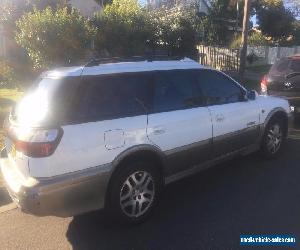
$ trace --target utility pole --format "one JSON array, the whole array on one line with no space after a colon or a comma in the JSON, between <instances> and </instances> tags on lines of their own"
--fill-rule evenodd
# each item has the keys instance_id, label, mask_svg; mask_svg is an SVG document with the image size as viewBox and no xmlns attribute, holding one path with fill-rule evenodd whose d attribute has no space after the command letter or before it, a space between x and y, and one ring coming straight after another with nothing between
<instances>
[{"instance_id":1,"label":"utility pole","mask_svg":"<svg viewBox=\"0 0 300 250\"><path fill-rule=\"evenodd\" d=\"M248 42L248 32L250 17L251 0L245 0L244 13L243 23L242 38L242 47L240 57L240 61L239 76L240 80L243 80L245 71L246 61L247 52Z\"/></svg>"},{"instance_id":2,"label":"utility pole","mask_svg":"<svg viewBox=\"0 0 300 250\"><path fill-rule=\"evenodd\" d=\"M239 21L239 0L237 0L236 7L237 15L236 13L236 18L235 33L235 39L239 38L238 37L238 33Z\"/></svg>"}]
</instances>

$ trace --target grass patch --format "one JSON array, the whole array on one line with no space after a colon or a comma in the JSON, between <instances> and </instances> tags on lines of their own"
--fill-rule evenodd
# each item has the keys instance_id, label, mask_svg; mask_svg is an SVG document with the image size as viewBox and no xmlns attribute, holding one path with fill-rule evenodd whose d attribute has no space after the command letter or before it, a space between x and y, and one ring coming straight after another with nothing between
<instances>
[{"instance_id":1,"label":"grass patch","mask_svg":"<svg viewBox=\"0 0 300 250\"><path fill-rule=\"evenodd\" d=\"M18 101L21 97L23 93L24 92L21 92L16 89L0 89L0 99L8 99L14 101Z\"/></svg>"},{"instance_id":2,"label":"grass patch","mask_svg":"<svg viewBox=\"0 0 300 250\"><path fill-rule=\"evenodd\" d=\"M22 97L23 93L24 92L21 92L16 89L0 89L0 149L3 148L4 145L3 136L2 126L4 119L6 116L10 111L15 102L17 101Z\"/></svg>"}]
</instances>

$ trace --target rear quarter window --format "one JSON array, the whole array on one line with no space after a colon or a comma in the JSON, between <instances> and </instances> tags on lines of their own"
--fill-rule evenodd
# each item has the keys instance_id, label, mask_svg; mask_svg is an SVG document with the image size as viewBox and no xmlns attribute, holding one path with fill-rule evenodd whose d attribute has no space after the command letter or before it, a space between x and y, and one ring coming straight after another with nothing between
<instances>
[{"instance_id":1,"label":"rear quarter window","mask_svg":"<svg viewBox=\"0 0 300 250\"><path fill-rule=\"evenodd\" d=\"M20 102L17 106L14 111L13 116L16 122L21 122L20 118L24 119L29 123L29 115L34 122L40 124L59 123L63 123L65 120L69 109L72 104L72 99L75 93L80 81L80 77L64 77L62 78L42 78L36 81L28 90ZM37 121L36 119L38 115L43 116L42 112L46 113L42 120Z\"/></svg>"}]
</instances>

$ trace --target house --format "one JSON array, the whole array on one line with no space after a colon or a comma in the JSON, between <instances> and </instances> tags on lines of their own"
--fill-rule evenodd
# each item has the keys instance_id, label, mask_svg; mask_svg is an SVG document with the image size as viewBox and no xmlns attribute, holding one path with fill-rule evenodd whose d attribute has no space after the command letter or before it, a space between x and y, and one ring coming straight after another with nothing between
<instances>
[{"instance_id":1,"label":"house","mask_svg":"<svg viewBox=\"0 0 300 250\"><path fill-rule=\"evenodd\" d=\"M94 13L100 11L102 8L102 6L94 0L83 0L85 1L79 0L69 0L69 2L68 3L73 7L79 10L82 15L86 17L90 17L93 16Z\"/></svg>"},{"instance_id":2,"label":"house","mask_svg":"<svg viewBox=\"0 0 300 250\"><path fill-rule=\"evenodd\" d=\"M206 1L208 0L198 0L197 3L198 1L199 9L199 13L209 14L208 13L210 8L210 4Z\"/></svg>"},{"instance_id":3,"label":"house","mask_svg":"<svg viewBox=\"0 0 300 250\"><path fill-rule=\"evenodd\" d=\"M210 7L210 3L206 0L175 0L171 1L165 0L147 0L147 5L153 8L158 8L164 5L165 6L170 6L178 4L188 5L195 4L199 7L199 13L209 14L208 13Z\"/></svg>"}]
</instances>

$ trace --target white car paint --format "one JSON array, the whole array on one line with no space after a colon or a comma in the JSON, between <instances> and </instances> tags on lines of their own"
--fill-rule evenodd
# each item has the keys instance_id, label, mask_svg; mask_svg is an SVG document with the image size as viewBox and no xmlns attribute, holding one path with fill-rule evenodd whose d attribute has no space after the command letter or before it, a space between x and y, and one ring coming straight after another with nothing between
<instances>
[{"instance_id":1,"label":"white car paint","mask_svg":"<svg viewBox=\"0 0 300 250\"><path fill-rule=\"evenodd\" d=\"M128 72L138 72L149 71L162 70L185 69L194 69L205 68L205 67L190 59L186 58L179 61L152 61L128 62L110 63L102 64L97 66L87 67L82 66L74 67L62 67L55 70L48 71L41 75L44 77L49 77L53 78L65 76L101 75L106 74L112 74Z\"/></svg>"},{"instance_id":2,"label":"white car paint","mask_svg":"<svg viewBox=\"0 0 300 250\"><path fill-rule=\"evenodd\" d=\"M213 125L213 137L219 136L237 131L248 128L250 126L256 126L260 123L259 118L260 113L258 104L256 101L248 100L249 101L218 105L210 106L208 107L211 113Z\"/></svg>"},{"instance_id":3,"label":"white car paint","mask_svg":"<svg viewBox=\"0 0 300 250\"><path fill-rule=\"evenodd\" d=\"M150 114L148 117L148 125L147 132L149 139L163 151L171 150L176 148L194 143L199 142L212 138L212 128L211 119L209 111L206 107L201 107L199 108L187 109L154 114Z\"/></svg>"},{"instance_id":4,"label":"white car paint","mask_svg":"<svg viewBox=\"0 0 300 250\"><path fill-rule=\"evenodd\" d=\"M165 151L209 139L214 137L246 128L248 123L263 124L269 113L276 108L281 107L288 113L290 112L288 102L279 98L263 96L257 96L256 100L216 106L203 107L153 114L95 122L63 126L63 136L54 154L44 158L29 158L23 155L18 155L13 159L20 174L26 177L52 177L110 163L119 155L127 149L134 146L143 144L154 145ZM112 73L178 69L187 69L204 68L192 60L169 62L141 62L106 64L89 68L77 67L61 69L45 73L46 75L60 77L64 75L68 76L105 74Z\"/></svg>"},{"instance_id":5,"label":"white car paint","mask_svg":"<svg viewBox=\"0 0 300 250\"><path fill-rule=\"evenodd\" d=\"M258 105L261 112L260 113L260 122L261 124L265 123L266 119L272 110L276 109L277 108L283 108L288 115L291 112L290 107L288 101L282 98L270 96L262 95L258 95L255 101Z\"/></svg>"},{"instance_id":6,"label":"white car paint","mask_svg":"<svg viewBox=\"0 0 300 250\"><path fill-rule=\"evenodd\" d=\"M151 144L146 134L147 120L146 114L141 116L104 121L73 125L63 126L64 134L54 154L49 157L41 158L30 158L29 165L31 177L50 177L77 171L110 163L123 151L135 145L146 144ZM105 134L109 137L105 139Z\"/></svg>"}]
</instances>

